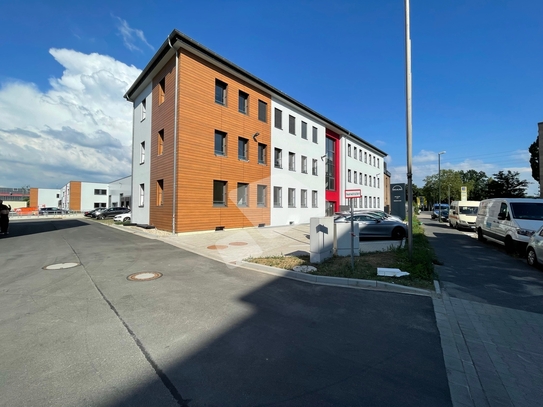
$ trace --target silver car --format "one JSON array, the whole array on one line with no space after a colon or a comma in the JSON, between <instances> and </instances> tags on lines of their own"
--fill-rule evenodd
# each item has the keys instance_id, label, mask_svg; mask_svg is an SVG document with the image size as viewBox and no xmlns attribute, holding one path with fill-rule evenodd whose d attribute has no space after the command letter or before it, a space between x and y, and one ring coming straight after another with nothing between
<instances>
[{"instance_id":1,"label":"silver car","mask_svg":"<svg viewBox=\"0 0 543 407\"><path fill-rule=\"evenodd\" d=\"M527 263L531 266L538 266L543 264L543 226L537 232L533 233L529 239L526 249L526 253Z\"/></svg>"},{"instance_id":2,"label":"silver car","mask_svg":"<svg viewBox=\"0 0 543 407\"><path fill-rule=\"evenodd\" d=\"M388 218L382 219L373 214L367 213L355 213L353 216L353 221L359 224L359 234L360 238L389 238L397 240L403 239L407 234L407 227L405 223L392 218ZM338 215L335 219L335 223L351 223L351 215Z\"/></svg>"}]
</instances>

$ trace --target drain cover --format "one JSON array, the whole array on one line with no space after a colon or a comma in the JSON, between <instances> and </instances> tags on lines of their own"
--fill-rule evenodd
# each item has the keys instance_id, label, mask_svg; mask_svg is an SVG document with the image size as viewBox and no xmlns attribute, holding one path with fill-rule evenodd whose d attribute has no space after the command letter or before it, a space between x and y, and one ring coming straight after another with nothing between
<instances>
[{"instance_id":1,"label":"drain cover","mask_svg":"<svg viewBox=\"0 0 543 407\"><path fill-rule=\"evenodd\" d=\"M81 265L78 263L74 263L70 262L68 263L63 263L55 264L43 267L44 270L55 270L71 268Z\"/></svg>"},{"instance_id":2,"label":"drain cover","mask_svg":"<svg viewBox=\"0 0 543 407\"><path fill-rule=\"evenodd\" d=\"M131 281L147 281L156 279L160 278L164 274L157 272L142 272L138 273L135 273L128 276L127 279Z\"/></svg>"}]
</instances>

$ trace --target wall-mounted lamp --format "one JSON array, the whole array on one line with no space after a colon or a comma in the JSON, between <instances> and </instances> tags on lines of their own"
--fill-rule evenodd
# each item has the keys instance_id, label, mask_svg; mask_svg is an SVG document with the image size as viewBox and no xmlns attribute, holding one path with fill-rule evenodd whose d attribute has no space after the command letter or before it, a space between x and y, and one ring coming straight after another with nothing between
<instances>
[{"instance_id":1,"label":"wall-mounted lamp","mask_svg":"<svg viewBox=\"0 0 543 407\"><path fill-rule=\"evenodd\" d=\"M256 141L256 136L257 138L260 134L261 133L257 132L252 136L254 138L252 139Z\"/></svg>"},{"instance_id":2,"label":"wall-mounted lamp","mask_svg":"<svg viewBox=\"0 0 543 407\"><path fill-rule=\"evenodd\" d=\"M327 155L323 155L322 157L321 155L321 160L324 161L324 159L326 156Z\"/></svg>"}]
</instances>

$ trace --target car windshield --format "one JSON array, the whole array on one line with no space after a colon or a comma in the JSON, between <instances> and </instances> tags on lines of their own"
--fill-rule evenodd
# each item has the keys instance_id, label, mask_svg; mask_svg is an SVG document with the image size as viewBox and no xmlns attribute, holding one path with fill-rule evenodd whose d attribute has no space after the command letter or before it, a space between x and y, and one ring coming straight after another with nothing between
<instances>
[{"instance_id":1,"label":"car windshield","mask_svg":"<svg viewBox=\"0 0 543 407\"><path fill-rule=\"evenodd\" d=\"M459 213L465 215L477 215L478 207L476 206L462 206L460 207L459 208Z\"/></svg>"},{"instance_id":2,"label":"car windshield","mask_svg":"<svg viewBox=\"0 0 543 407\"><path fill-rule=\"evenodd\" d=\"M533 202L512 202L511 205L511 213L513 218L527 220L543 220L543 203Z\"/></svg>"}]
</instances>

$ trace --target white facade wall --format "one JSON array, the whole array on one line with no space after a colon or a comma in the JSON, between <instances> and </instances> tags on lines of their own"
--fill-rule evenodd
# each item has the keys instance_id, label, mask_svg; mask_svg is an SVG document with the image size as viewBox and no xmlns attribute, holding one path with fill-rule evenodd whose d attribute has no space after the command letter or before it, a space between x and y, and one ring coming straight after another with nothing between
<instances>
[{"instance_id":1,"label":"white facade wall","mask_svg":"<svg viewBox=\"0 0 543 407\"><path fill-rule=\"evenodd\" d=\"M113 207L121 206L123 207L127 206L131 207L131 198L132 180L131 175L123 178L113 181L108 184L108 206Z\"/></svg>"},{"instance_id":2,"label":"white facade wall","mask_svg":"<svg viewBox=\"0 0 543 407\"><path fill-rule=\"evenodd\" d=\"M150 214L149 206L150 184L151 119L152 105L152 84L149 84L139 96L135 99L133 113L133 131L132 154L132 202L131 206L132 216L132 222L140 224L149 224ZM145 151L143 151L142 143L144 143Z\"/></svg>"},{"instance_id":3,"label":"white facade wall","mask_svg":"<svg viewBox=\"0 0 543 407\"><path fill-rule=\"evenodd\" d=\"M271 107L271 147L270 154L271 178L269 196L269 200L271 208L270 217L272 226L309 223L311 217L321 217L325 215L324 161L320 158L325 155L325 127L300 110L289 105L277 98L272 98ZM282 202L281 207L276 207L274 193L275 187L281 187ZM277 167L275 161L275 149L280 149L282 156L281 168ZM282 110L282 123L281 128L277 128L275 109ZM289 116L294 117L295 125L294 135L289 130ZM312 191L317 191L318 201L316 209L312 204ZM289 189L294 189L294 205L289 206ZM307 139L302 138L302 122L307 123ZM289 169L289 153L294 154L294 170ZM313 143L313 127L317 127L318 137L318 143ZM307 161L307 173L302 173L302 155ZM302 190L306 191L307 207L302 207ZM317 169L317 175L312 174L312 161L316 159Z\"/></svg>"},{"instance_id":4,"label":"white facade wall","mask_svg":"<svg viewBox=\"0 0 543 407\"><path fill-rule=\"evenodd\" d=\"M108 183L103 183L81 182L81 211L86 211L91 210L97 207L106 207L108 204ZM99 193L104 190L107 192L104 194Z\"/></svg>"},{"instance_id":5,"label":"white facade wall","mask_svg":"<svg viewBox=\"0 0 543 407\"><path fill-rule=\"evenodd\" d=\"M341 161L340 178L342 179L341 186L341 201L340 205L349 205L348 201L345 197L345 189L361 189L362 197L357 201L353 199L353 205L354 209L384 209L384 156L360 140L353 137L346 136L341 138L341 150L342 154Z\"/></svg>"},{"instance_id":6,"label":"white facade wall","mask_svg":"<svg viewBox=\"0 0 543 407\"><path fill-rule=\"evenodd\" d=\"M57 189L48 189L38 188L38 207L62 207L61 198L61 190ZM26 201L25 204L26 206Z\"/></svg>"}]
</instances>

